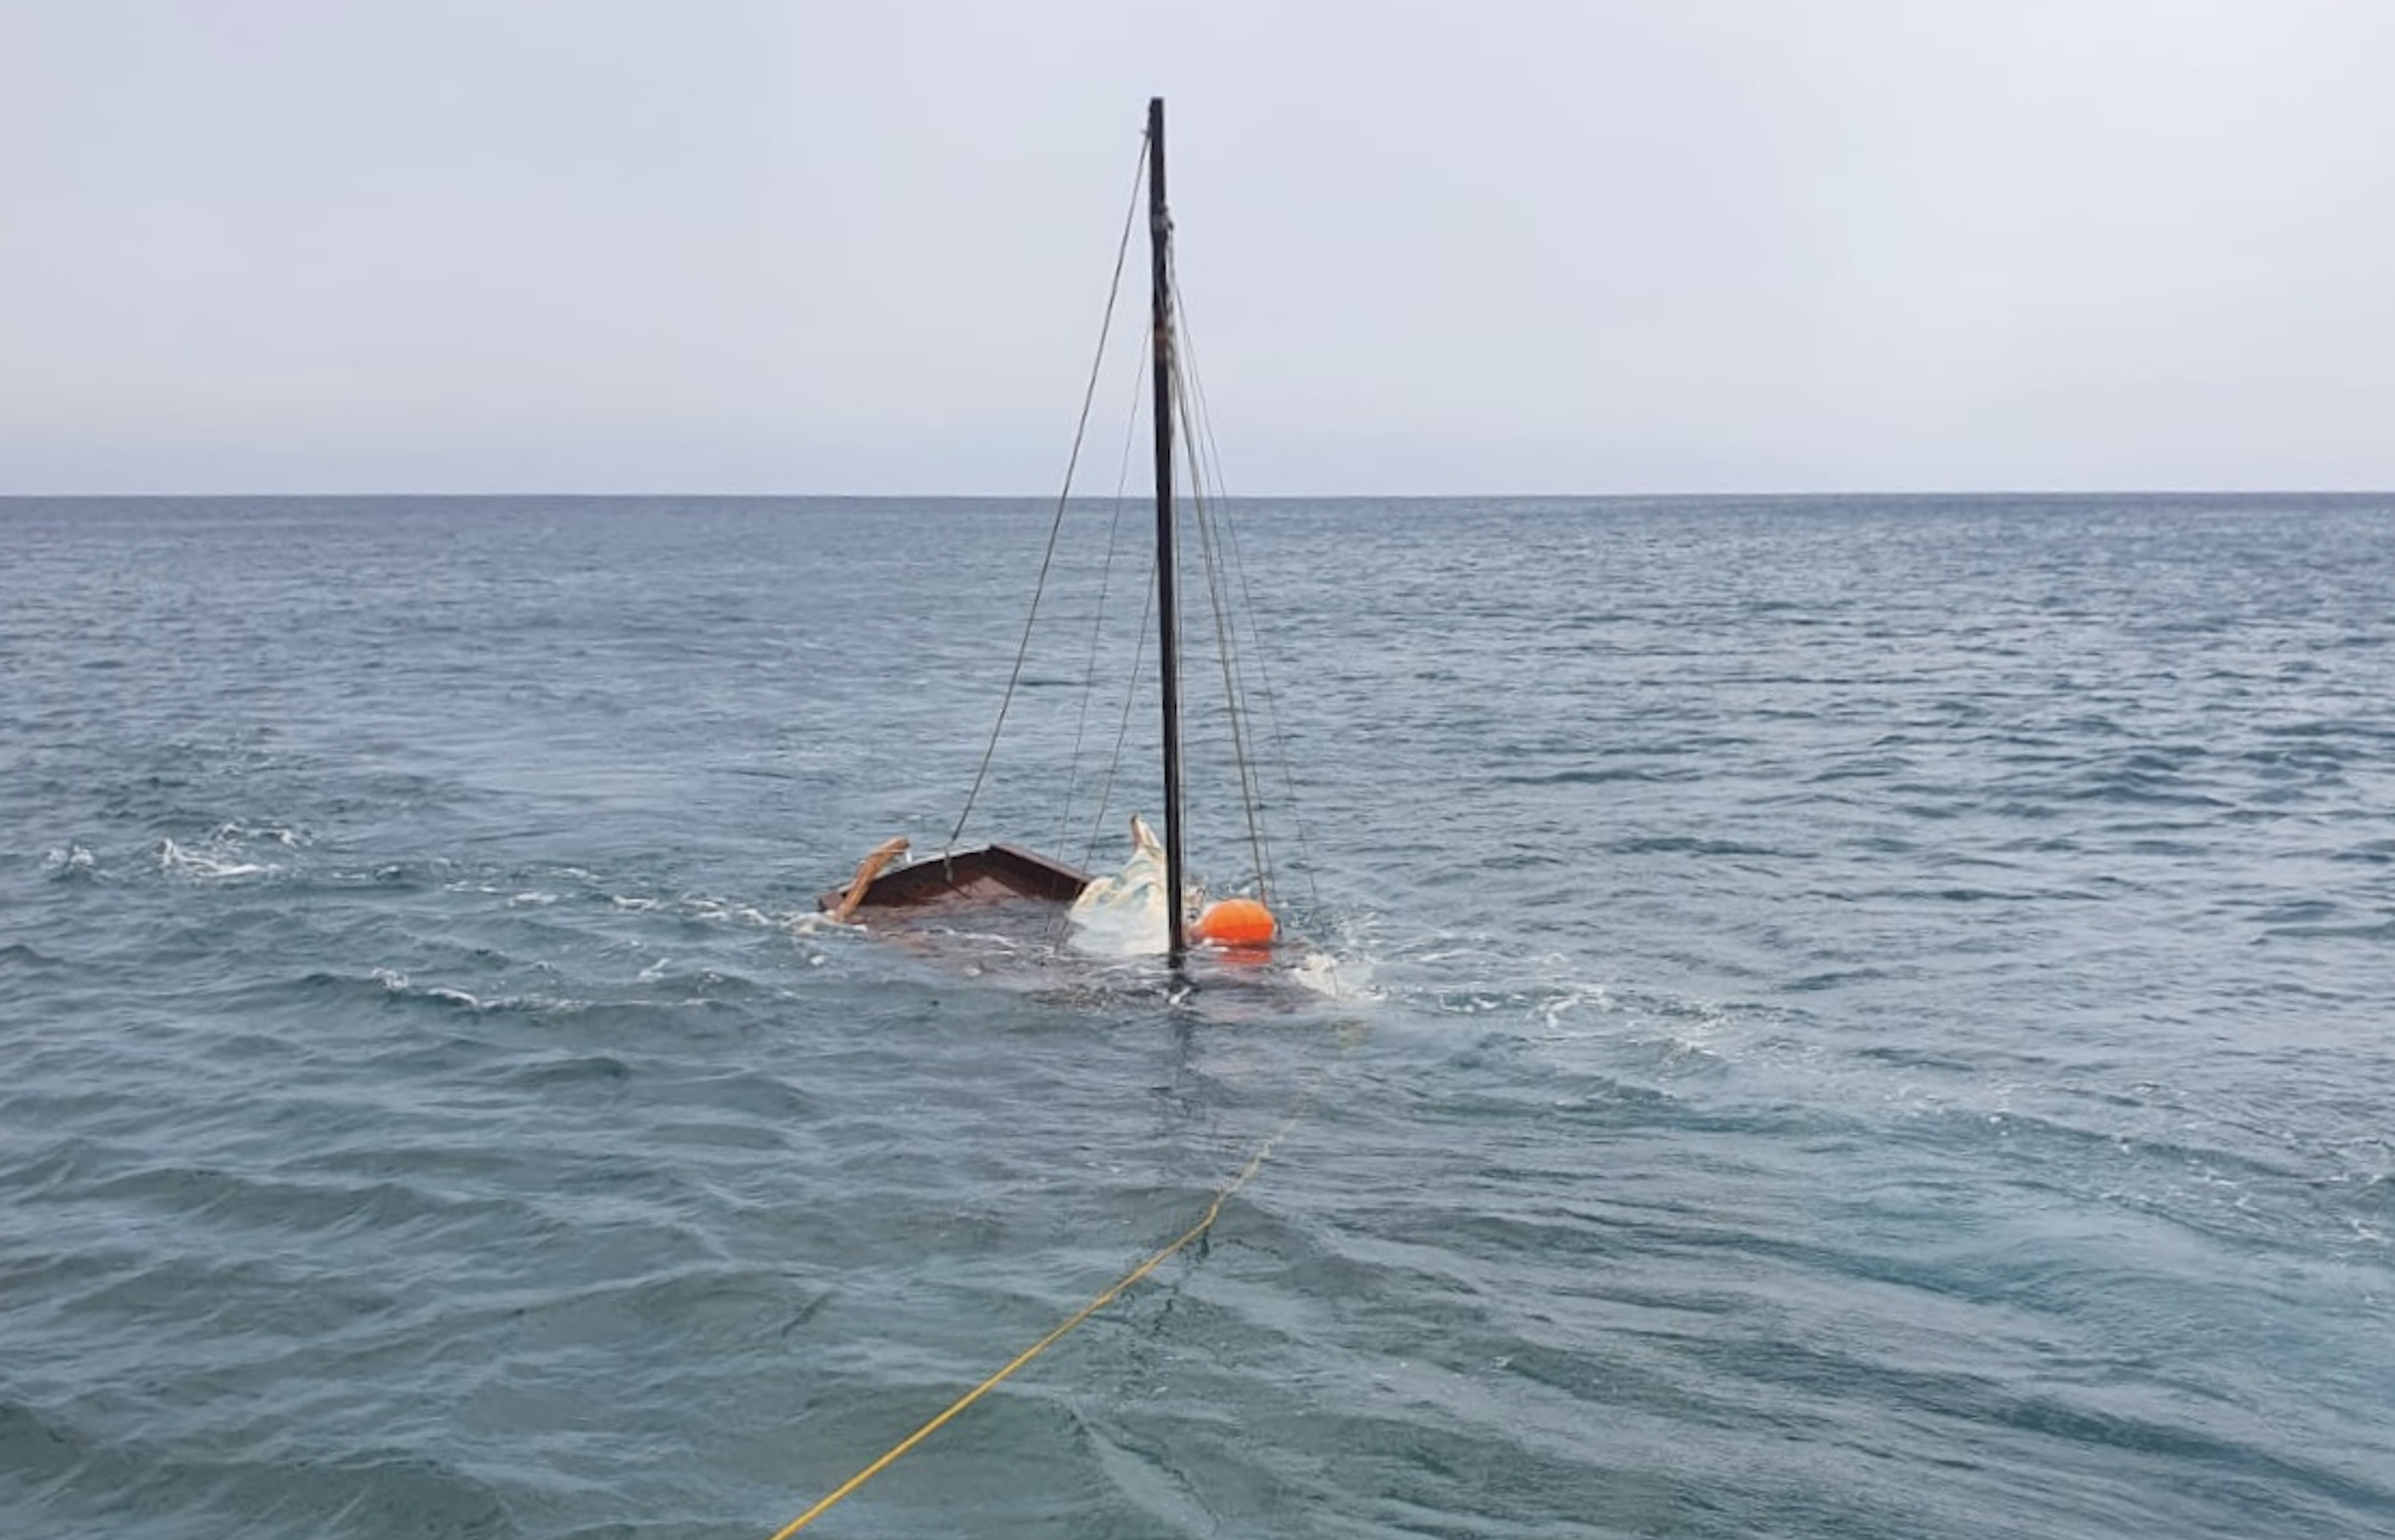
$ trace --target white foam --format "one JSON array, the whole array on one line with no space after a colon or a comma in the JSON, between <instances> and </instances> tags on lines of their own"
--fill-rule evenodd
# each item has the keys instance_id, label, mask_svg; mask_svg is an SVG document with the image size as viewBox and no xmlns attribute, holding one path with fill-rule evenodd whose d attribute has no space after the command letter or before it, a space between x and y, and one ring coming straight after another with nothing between
<instances>
[{"instance_id":1,"label":"white foam","mask_svg":"<svg viewBox=\"0 0 2395 1540\"><path fill-rule=\"evenodd\" d=\"M1327 952L1312 952L1303 956L1289 971L1289 977L1301 987L1329 999L1350 1001L1376 999L1382 996L1372 982L1372 969L1368 960L1359 957L1341 957Z\"/></svg>"},{"instance_id":2,"label":"white foam","mask_svg":"<svg viewBox=\"0 0 2395 1540\"><path fill-rule=\"evenodd\" d=\"M171 839L161 839L157 852L160 870L199 878L221 879L272 873L280 869L274 865L246 862L183 848Z\"/></svg>"},{"instance_id":3,"label":"white foam","mask_svg":"<svg viewBox=\"0 0 2395 1540\"><path fill-rule=\"evenodd\" d=\"M286 848L297 848L307 842L305 834L301 831L275 826L252 826L232 821L219 825L209 837L217 843L256 840L266 840Z\"/></svg>"},{"instance_id":4,"label":"white foam","mask_svg":"<svg viewBox=\"0 0 2395 1540\"><path fill-rule=\"evenodd\" d=\"M1607 991L1600 985L1562 990L1536 1006L1540 1020L1550 1035L1562 1037L1580 1036L1613 1030L1610 1023L1601 1021L1590 1025L1567 1024L1566 1017L1584 1010L1602 1018L1613 1010L1614 1002Z\"/></svg>"},{"instance_id":5,"label":"white foam","mask_svg":"<svg viewBox=\"0 0 2395 1540\"><path fill-rule=\"evenodd\" d=\"M689 901L688 912L691 917L710 923L735 923L769 928L780 922L776 918L753 907L731 902L709 899L694 899Z\"/></svg>"}]
</instances>

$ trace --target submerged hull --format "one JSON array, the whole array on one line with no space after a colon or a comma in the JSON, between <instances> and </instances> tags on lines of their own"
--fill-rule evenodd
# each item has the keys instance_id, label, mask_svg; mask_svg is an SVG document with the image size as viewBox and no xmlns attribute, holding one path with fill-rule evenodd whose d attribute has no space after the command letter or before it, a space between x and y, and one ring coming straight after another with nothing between
<instances>
[{"instance_id":1,"label":"submerged hull","mask_svg":"<svg viewBox=\"0 0 2395 1540\"><path fill-rule=\"evenodd\" d=\"M1018 846L1001 843L948 854L883 871L871 879L857 908L939 912L1026 900L1069 906L1092 880L1088 873ZM827 911L836 910L848 896L844 887L819 896L819 905Z\"/></svg>"}]
</instances>

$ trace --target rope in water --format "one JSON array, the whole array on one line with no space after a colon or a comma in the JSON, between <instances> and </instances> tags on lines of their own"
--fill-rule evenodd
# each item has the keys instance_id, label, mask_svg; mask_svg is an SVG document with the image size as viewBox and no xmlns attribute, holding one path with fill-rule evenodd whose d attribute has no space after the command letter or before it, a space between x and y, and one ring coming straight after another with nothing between
<instances>
[{"instance_id":1,"label":"rope in water","mask_svg":"<svg viewBox=\"0 0 2395 1540\"><path fill-rule=\"evenodd\" d=\"M1171 1242L1157 1251L1022 1353L776 1532L769 1540L790 1540L1023 1367L1210 1230L1227 1202L1253 1180L1279 1142L1300 1119L1314 1093L1309 1089L1279 1126L1260 1146L1242 1169L1215 1193L1199 1220Z\"/></svg>"}]
</instances>

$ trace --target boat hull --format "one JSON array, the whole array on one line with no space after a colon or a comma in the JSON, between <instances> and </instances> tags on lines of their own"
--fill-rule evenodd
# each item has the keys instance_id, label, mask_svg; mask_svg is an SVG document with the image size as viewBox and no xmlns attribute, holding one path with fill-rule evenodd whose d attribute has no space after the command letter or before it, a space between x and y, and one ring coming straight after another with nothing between
<instances>
[{"instance_id":1,"label":"boat hull","mask_svg":"<svg viewBox=\"0 0 2395 1540\"><path fill-rule=\"evenodd\" d=\"M1088 873L1016 845L997 843L976 849L954 852L883 871L871 879L857 908L938 912L1025 900L1070 905L1092 880ZM848 896L846 887L820 895L819 907L835 911Z\"/></svg>"}]
</instances>

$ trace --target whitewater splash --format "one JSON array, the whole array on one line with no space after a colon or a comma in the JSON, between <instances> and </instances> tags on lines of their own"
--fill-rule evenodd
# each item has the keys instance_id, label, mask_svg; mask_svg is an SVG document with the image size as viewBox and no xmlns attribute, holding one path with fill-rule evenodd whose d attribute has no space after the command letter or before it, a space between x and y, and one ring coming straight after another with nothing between
<instances>
[{"instance_id":1,"label":"whitewater splash","mask_svg":"<svg viewBox=\"0 0 2395 1540\"><path fill-rule=\"evenodd\" d=\"M1168 889L1161 839L1144 819L1132 817L1133 851L1118 874L1093 878L1071 908L1071 946L1086 954L1107 957L1161 955L1168 950ZM1322 998L1353 1001L1379 997L1369 962L1360 953L1344 954L1317 949L1294 952L1285 937L1278 957L1284 977ZM1198 908L1203 894L1193 888L1183 898L1191 912Z\"/></svg>"},{"instance_id":2,"label":"whitewater splash","mask_svg":"<svg viewBox=\"0 0 2395 1540\"><path fill-rule=\"evenodd\" d=\"M172 838L159 840L156 851L159 870L172 874L203 879L220 879L273 874L281 871L278 864L239 860L239 854L221 845L211 851L179 846Z\"/></svg>"}]
</instances>

